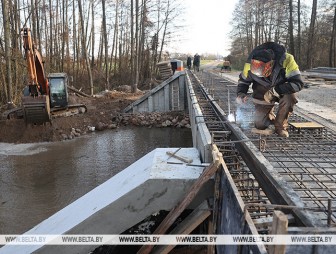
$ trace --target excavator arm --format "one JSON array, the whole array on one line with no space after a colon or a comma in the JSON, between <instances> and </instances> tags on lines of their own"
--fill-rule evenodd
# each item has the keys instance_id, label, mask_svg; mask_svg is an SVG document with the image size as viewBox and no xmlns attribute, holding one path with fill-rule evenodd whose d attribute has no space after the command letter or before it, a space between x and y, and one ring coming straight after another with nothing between
<instances>
[{"instance_id":1,"label":"excavator arm","mask_svg":"<svg viewBox=\"0 0 336 254\"><path fill-rule=\"evenodd\" d=\"M25 52L25 57L27 62L28 78L29 76L28 85L32 91L30 95L37 96L39 92L41 94L49 94L48 84L48 80L46 78L45 72L44 70L42 58L38 50L36 49L31 36L31 32L29 28L22 28L23 47Z\"/></svg>"},{"instance_id":2,"label":"excavator arm","mask_svg":"<svg viewBox=\"0 0 336 254\"><path fill-rule=\"evenodd\" d=\"M28 92L25 97L24 95L22 100L22 104L24 116L26 123L41 124L46 122L50 122L51 118L50 112L49 89L48 81L46 77L43 65L42 58L40 54L35 47L31 37L31 33L29 28L23 28L22 30L23 46L27 63L28 79Z\"/></svg>"}]
</instances>

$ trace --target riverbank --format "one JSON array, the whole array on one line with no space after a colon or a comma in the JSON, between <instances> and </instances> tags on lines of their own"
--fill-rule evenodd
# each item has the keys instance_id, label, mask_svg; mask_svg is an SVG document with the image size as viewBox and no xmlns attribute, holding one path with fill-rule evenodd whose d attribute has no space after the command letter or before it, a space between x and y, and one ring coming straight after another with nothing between
<instances>
[{"instance_id":1,"label":"riverbank","mask_svg":"<svg viewBox=\"0 0 336 254\"><path fill-rule=\"evenodd\" d=\"M108 91L90 98L86 97L79 97L74 95L70 95L70 102L73 104L81 103L87 105L88 112L68 117L61 117L53 119L51 124L39 125L30 125L26 126L23 119L18 119L4 120L0 121L0 142L20 144L24 143L53 142L71 139L84 135L94 131L102 131L108 129L113 129L129 125L152 127L188 127L189 121L188 115L183 112L156 113L136 114L123 114L122 110L127 106L141 97L145 92L132 93L128 92L112 91Z\"/></svg>"}]
</instances>

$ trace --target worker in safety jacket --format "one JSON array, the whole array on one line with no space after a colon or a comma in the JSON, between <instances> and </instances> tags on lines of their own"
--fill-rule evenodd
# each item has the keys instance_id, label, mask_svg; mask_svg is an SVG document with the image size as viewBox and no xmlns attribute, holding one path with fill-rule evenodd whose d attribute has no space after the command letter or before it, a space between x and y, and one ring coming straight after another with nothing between
<instances>
[{"instance_id":1,"label":"worker in safety jacket","mask_svg":"<svg viewBox=\"0 0 336 254\"><path fill-rule=\"evenodd\" d=\"M252 95L255 108L255 128L262 130L268 128L270 124L274 124L276 133L282 137L288 137L289 135L287 130L288 126L288 117L290 112L293 112L293 108L297 101L295 93L299 91L303 88L303 82L301 78L301 74L298 66L294 59L293 55L287 53L284 47L274 42L267 42L255 48L250 54L239 77L236 100L238 104L247 102L247 93L251 82L253 91ZM279 103L279 108L275 117L274 110L275 103Z\"/></svg>"}]
</instances>

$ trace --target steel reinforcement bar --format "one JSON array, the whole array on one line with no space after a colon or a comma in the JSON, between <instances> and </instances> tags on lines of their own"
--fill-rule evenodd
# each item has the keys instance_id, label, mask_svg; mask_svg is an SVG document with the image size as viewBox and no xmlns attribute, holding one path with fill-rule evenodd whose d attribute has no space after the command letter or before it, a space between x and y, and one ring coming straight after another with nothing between
<instances>
[{"instance_id":1,"label":"steel reinforcement bar","mask_svg":"<svg viewBox=\"0 0 336 254\"><path fill-rule=\"evenodd\" d=\"M292 225L311 227L333 227L336 218L333 203L335 199L336 165L336 142L335 133L326 128L310 129L290 129L290 138L286 139L275 135L261 136L251 132L253 125L253 106L251 102L239 108L235 103L235 96L236 84L215 74L207 72L199 72L197 76L189 72L188 74L193 83L194 89L204 116L204 121L211 134L213 142L217 145L222 154L241 196L245 203L251 216L255 220L272 216L273 210L272 206L267 206L270 204L283 206L283 211L292 213L295 219ZM309 122L305 117L294 114L290 117L290 122ZM267 233L268 228L261 228L259 232ZM233 122L228 121L231 117Z\"/></svg>"}]
</instances>

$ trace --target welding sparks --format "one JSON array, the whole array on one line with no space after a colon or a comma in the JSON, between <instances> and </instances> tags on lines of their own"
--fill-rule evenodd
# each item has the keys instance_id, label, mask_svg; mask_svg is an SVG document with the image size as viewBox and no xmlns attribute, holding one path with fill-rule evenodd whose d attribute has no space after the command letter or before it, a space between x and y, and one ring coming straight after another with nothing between
<instances>
[{"instance_id":1,"label":"welding sparks","mask_svg":"<svg viewBox=\"0 0 336 254\"><path fill-rule=\"evenodd\" d=\"M234 113L233 115L232 113L228 115L228 121L233 122L235 121Z\"/></svg>"}]
</instances>

